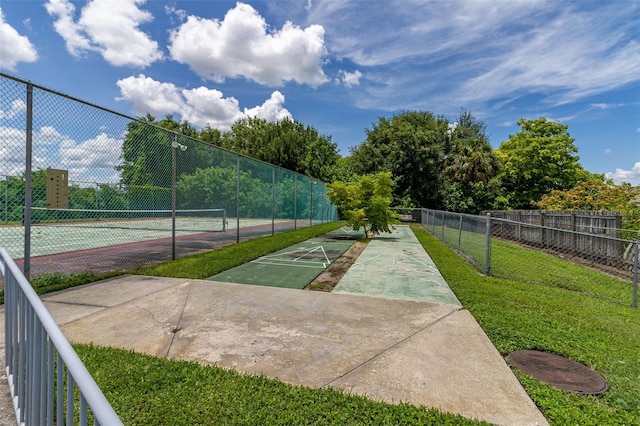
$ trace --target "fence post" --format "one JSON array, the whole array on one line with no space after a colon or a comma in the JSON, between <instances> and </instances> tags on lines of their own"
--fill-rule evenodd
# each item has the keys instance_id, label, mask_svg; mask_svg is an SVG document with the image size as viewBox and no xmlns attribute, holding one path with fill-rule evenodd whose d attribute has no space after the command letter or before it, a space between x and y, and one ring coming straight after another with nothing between
<instances>
[{"instance_id":1,"label":"fence post","mask_svg":"<svg viewBox=\"0 0 640 426\"><path fill-rule=\"evenodd\" d=\"M176 260L176 150L178 146L177 138L177 134L175 132L173 135L173 141L171 147L172 174L171 178L172 216L171 220L172 224L172 260Z\"/></svg>"},{"instance_id":2,"label":"fence post","mask_svg":"<svg viewBox=\"0 0 640 426\"><path fill-rule=\"evenodd\" d=\"M326 197L324 183L322 186L323 197L322 195L321 213L321 223L324 223L324 209Z\"/></svg>"},{"instance_id":3,"label":"fence post","mask_svg":"<svg viewBox=\"0 0 640 426\"><path fill-rule=\"evenodd\" d=\"M297 174L295 174L294 177L294 230L297 229L297 194L298 196L297 189Z\"/></svg>"},{"instance_id":4,"label":"fence post","mask_svg":"<svg viewBox=\"0 0 640 426\"><path fill-rule=\"evenodd\" d=\"M640 241L635 241L634 258L634 264L633 285L632 307L637 309L637 300L638 278L638 270L640 262L639 258L640 254Z\"/></svg>"},{"instance_id":5,"label":"fence post","mask_svg":"<svg viewBox=\"0 0 640 426\"><path fill-rule=\"evenodd\" d=\"M458 247L458 254L460 254L461 248L461 242L462 230L463 216L461 213L459 216L459 228Z\"/></svg>"},{"instance_id":6,"label":"fence post","mask_svg":"<svg viewBox=\"0 0 640 426\"><path fill-rule=\"evenodd\" d=\"M491 219L491 213L486 213L486 222L485 235L486 239L485 248L485 275L489 276L491 273L491 228L492 224Z\"/></svg>"},{"instance_id":7,"label":"fence post","mask_svg":"<svg viewBox=\"0 0 640 426\"><path fill-rule=\"evenodd\" d=\"M25 206L23 218L24 222L24 258L23 262L24 276L28 281L30 278L31 222L32 188L32 138L33 116L33 86L28 83L27 91L26 131L25 168Z\"/></svg>"},{"instance_id":8,"label":"fence post","mask_svg":"<svg viewBox=\"0 0 640 426\"><path fill-rule=\"evenodd\" d=\"M313 183L314 182L310 181L310 192L309 211L309 226L311 227L313 224Z\"/></svg>"},{"instance_id":9,"label":"fence post","mask_svg":"<svg viewBox=\"0 0 640 426\"><path fill-rule=\"evenodd\" d=\"M276 178L275 167L272 166L272 234L270 235L275 235L275 201L276 195L275 182Z\"/></svg>"},{"instance_id":10,"label":"fence post","mask_svg":"<svg viewBox=\"0 0 640 426\"><path fill-rule=\"evenodd\" d=\"M5 217L4 223L8 223L8 176L5 175L5 207L4 209L5 213L4 217Z\"/></svg>"},{"instance_id":11,"label":"fence post","mask_svg":"<svg viewBox=\"0 0 640 426\"><path fill-rule=\"evenodd\" d=\"M240 171L240 155L236 155L237 162L236 179L236 243L240 243L240 180L241 176Z\"/></svg>"}]
</instances>

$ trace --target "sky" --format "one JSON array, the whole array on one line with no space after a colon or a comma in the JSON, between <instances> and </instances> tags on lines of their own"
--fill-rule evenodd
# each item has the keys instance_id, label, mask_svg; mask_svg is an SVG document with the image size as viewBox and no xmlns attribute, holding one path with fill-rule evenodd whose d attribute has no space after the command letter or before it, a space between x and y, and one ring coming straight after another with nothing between
<instances>
[{"instance_id":1,"label":"sky","mask_svg":"<svg viewBox=\"0 0 640 426\"><path fill-rule=\"evenodd\" d=\"M170 114L199 128L209 126L225 131L240 117L258 117L274 120L290 117L333 139L343 157L363 141L379 119L414 110L430 111L454 121L463 108L485 123L494 149L520 130L517 120L544 117L567 125L583 167L592 173L603 173L616 181L640 186L640 1L528 1L308 0L221 1L133 0L0 0L0 71L128 115L163 117ZM102 135L96 135L95 140L73 141L73 153L78 159L91 154ZM0 105L0 123L18 112L22 105L17 103Z\"/></svg>"}]
</instances>

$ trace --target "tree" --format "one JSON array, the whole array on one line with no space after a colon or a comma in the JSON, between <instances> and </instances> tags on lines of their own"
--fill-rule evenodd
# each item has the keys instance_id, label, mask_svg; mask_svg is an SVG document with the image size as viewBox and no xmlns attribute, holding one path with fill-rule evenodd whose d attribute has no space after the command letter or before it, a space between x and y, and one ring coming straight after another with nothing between
<instances>
[{"instance_id":1,"label":"tree","mask_svg":"<svg viewBox=\"0 0 640 426\"><path fill-rule=\"evenodd\" d=\"M126 185L137 186L170 187L171 183L172 163L172 144L175 133L193 138L197 136L197 131L186 122L176 122L171 115L166 116L162 121L156 122L153 116L148 115L138 121L134 121L128 124L127 131L123 144L121 157L124 162L116 168L121 171L121 182ZM199 167L207 167L207 157L202 158L202 151L194 148L180 153L177 159L177 166L178 174L187 173L192 173Z\"/></svg>"},{"instance_id":2,"label":"tree","mask_svg":"<svg viewBox=\"0 0 640 426\"><path fill-rule=\"evenodd\" d=\"M445 165L448 178L453 181L467 185L480 182L487 184L497 173L499 169L498 160L490 144L486 131L486 125L475 118L471 112L462 110L456 121L455 125L451 126L451 148Z\"/></svg>"},{"instance_id":3,"label":"tree","mask_svg":"<svg viewBox=\"0 0 640 426\"><path fill-rule=\"evenodd\" d=\"M227 149L283 168L324 180L328 180L330 176L329 172L331 168L338 161L337 145L331 141L330 137L319 135L316 129L293 120L287 119L276 122L272 122L259 118L243 118L234 123L230 131L222 136L222 146Z\"/></svg>"},{"instance_id":4,"label":"tree","mask_svg":"<svg viewBox=\"0 0 640 426\"><path fill-rule=\"evenodd\" d=\"M444 161L445 189L443 196L443 206L448 210L459 212L476 213L485 209L491 209L498 198L499 187L495 178L499 170L498 158L492 148L485 132L486 128L485 124L474 117L472 113L462 110L455 124L450 126L451 148Z\"/></svg>"},{"instance_id":5,"label":"tree","mask_svg":"<svg viewBox=\"0 0 640 426\"><path fill-rule=\"evenodd\" d=\"M522 128L517 134L509 136L509 140L502 143L496 153L501 162L501 176L504 186L512 195L513 208L525 208L530 207L532 203L540 200L543 195L553 190L566 190L575 186L580 175L584 170L579 162L579 157L575 154L578 150L568 132L568 126L555 121L548 121L545 117L534 120L519 119L518 124Z\"/></svg>"},{"instance_id":6,"label":"tree","mask_svg":"<svg viewBox=\"0 0 640 426\"><path fill-rule=\"evenodd\" d=\"M352 226L357 231L363 226L365 236L378 235L382 232L391 233L391 226L398 222L398 216L389 208L392 201L392 191L393 181L389 172L382 172L372 175L366 175L353 182L347 183L336 181L328 185L328 197L331 202L338 207L347 220L348 225Z\"/></svg>"},{"instance_id":7,"label":"tree","mask_svg":"<svg viewBox=\"0 0 640 426\"><path fill-rule=\"evenodd\" d=\"M436 116L429 112L419 111L409 111L394 116L390 119L380 118L371 130L366 130L367 138L362 144L352 150L350 161L356 174L369 174L381 172L388 172L395 177L396 183L393 194L396 200L404 200L409 203L425 207L437 208L441 207L442 195L441 189L444 181L443 170L443 161L450 148L450 138L448 132L448 122L444 117Z\"/></svg>"}]
</instances>

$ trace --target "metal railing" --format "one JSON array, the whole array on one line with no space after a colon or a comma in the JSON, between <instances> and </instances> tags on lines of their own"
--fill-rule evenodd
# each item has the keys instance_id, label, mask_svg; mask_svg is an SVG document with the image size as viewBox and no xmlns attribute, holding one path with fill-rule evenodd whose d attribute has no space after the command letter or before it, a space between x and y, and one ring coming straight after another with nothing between
<instances>
[{"instance_id":1,"label":"metal railing","mask_svg":"<svg viewBox=\"0 0 640 426\"><path fill-rule=\"evenodd\" d=\"M615 235L595 234L532 224L497 218L488 215L474 215L426 209L421 209L421 223L427 231L455 250L483 274L507 278L514 269L504 263L504 256L497 256L499 250L508 250L505 244L511 244L547 253L566 261L594 268L632 283L632 307L637 308L637 297L640 241L625 239ZM494 247L499 244L499 248Z\"/></svg>"},{"instance_id":2,"label":"metal railing","mask_svg":"<svg viewBox=\"0 0 640 426\"><path fill-rule=\"evenodd\" d=\"M35 425L87 425L90 413L94 416L94 425L123 425L80 359L36 293L5 249L0 249L0 268L4 277L5 293L5 346L6 372L18 424Z\"/></svg>"}]
</instances>

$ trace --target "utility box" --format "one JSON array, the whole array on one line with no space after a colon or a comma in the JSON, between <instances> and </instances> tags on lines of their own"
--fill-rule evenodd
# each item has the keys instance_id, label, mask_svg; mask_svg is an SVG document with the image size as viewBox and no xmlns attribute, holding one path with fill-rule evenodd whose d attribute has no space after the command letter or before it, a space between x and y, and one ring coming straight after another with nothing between
<instances>
[{"instance_id":1,"label":"utility box","mask_svg":"<svg viewBox=\"0 0 640 426\"><path fill-rule=\"evenodd\" d=\"M46 171L46 207L50 209L68 209L68 170L60 170L48 168Z\"/></svg>"}]
</instances>

